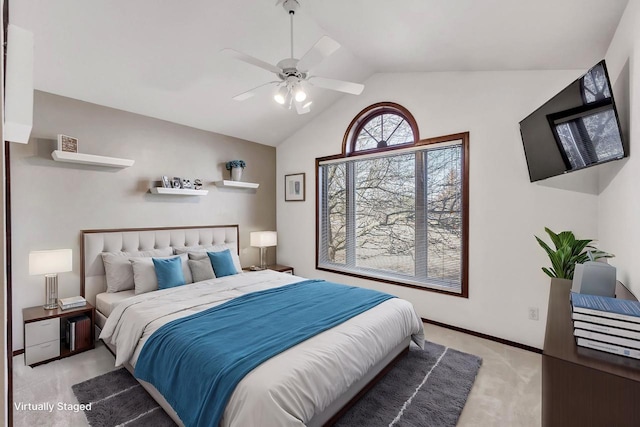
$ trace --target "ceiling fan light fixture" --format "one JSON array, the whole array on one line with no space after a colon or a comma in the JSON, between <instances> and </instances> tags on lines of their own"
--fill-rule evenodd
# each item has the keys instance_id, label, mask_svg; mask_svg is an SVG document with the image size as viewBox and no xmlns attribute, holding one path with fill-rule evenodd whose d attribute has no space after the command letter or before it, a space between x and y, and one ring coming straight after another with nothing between
<instances>
[{"instance_id":1,"label":"ceiling fan light fixture","mask_svg":"<svg viewBox=\"0 0 640 427\"><path fill-rule=\"evenodd\" d=\"M307 95L301 85L298 85L296 89L295 90L295 98L296 102L304 102L307 97Z\"/></svg>"},{"instance_id":2,"label":"ceiling fan light fixture","mask_svg":"<svg viewBox=\"0 0 640 427\"><path fill-rule=\"evenodd\" d=\"M274 96L274 100L279 104L284 105L286 101L287 96L289 93L288 89L284 86L281 86L278 90Z\"/></svg>"}]
</instances>

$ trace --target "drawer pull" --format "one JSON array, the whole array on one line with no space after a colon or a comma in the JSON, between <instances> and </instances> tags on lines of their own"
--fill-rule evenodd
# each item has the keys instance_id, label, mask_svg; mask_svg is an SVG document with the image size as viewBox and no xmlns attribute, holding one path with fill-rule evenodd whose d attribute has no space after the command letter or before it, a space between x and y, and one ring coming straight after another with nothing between
<instances>
[{"instance_id":1,"label":"drawer pull","mask_svg":"<svg viewBox=\"0 0 640 427\"><path fill-rule=\"evenodd\" d=\"M47 348L51 346L51 343L49 343L45 345L41 345L40 348Z\"/></svg>"}]
</instances>

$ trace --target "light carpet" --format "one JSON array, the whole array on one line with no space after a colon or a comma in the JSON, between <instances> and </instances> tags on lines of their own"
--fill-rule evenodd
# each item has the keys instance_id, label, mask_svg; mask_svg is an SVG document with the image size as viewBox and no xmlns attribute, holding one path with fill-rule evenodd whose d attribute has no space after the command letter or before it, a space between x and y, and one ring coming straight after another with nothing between
<instances>
[{"instance_id":1,"label":"light carpet","mask_svg":"<svg viewBox=\"0 0 640 427\"><path fill-rule=\"evenodd\" d=\"M441 427L455 426L461 413L482 362L479 357L427 342L423 351L412 344L408 353L335 424L339 427L365 426L370 427L387 426L410 427L418 426ZM84 411L89 424L94 427L110 427L122 425L129 427L141 426L160 427L176 425L128 372L123 368L75 385L71 388L80 403L92 403L90 411Z\"/></svg>"}]
</instances>

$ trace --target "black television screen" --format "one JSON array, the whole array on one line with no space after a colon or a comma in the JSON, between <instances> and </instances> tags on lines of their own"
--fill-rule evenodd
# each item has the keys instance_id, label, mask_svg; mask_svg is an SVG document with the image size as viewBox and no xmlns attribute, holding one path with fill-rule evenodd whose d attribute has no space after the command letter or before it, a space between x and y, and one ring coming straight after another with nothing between
<instances>
[{"instance_id":1,"label":"black television screen","mask_svg":"<svg viewBox=\"0 0 640 427\"><path fill-rule=\"evenodd\" d=\"M617 112L607 71L604 59L519 123L531 182L543 179L617 159L627 156Z\"/></svg>"}]
</instances>

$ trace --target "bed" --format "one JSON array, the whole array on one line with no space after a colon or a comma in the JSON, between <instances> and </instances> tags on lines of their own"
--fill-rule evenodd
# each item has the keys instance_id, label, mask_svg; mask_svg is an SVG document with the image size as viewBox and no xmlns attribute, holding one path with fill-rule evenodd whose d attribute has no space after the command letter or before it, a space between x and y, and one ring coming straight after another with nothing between
<instances>
[{"instance_id":1,"label":"bed","mask_svg":"<svg viewBox=\"0 0 640 427\"><path fill-rule=\"evenodd\" d=\"M226 405L220 426L318 426L331 424L358 395L369 387L406 352L411 339L419 345L423 343L422 323L409 302L393 297L266 360L246 375L237 385ZM269 271L253 272L201 281L178 288L173 288L136 295L130 291L105 293L107 285L102 252L136 252L210 246L225 247L238 254L238 225L226 226L187 227L119 230L91 230L82 232L81 290L86 299L97 307L96 322L107 345L116 355L116 364L122 364L133 373L143 348L154 332L169 322L202 312L231 300L239 300L241 296L277 289L307 285L305 278ZM151 395L180 426L185 424L165 398L153 385L138 379Z\"/></svg>"}]
</instances>

